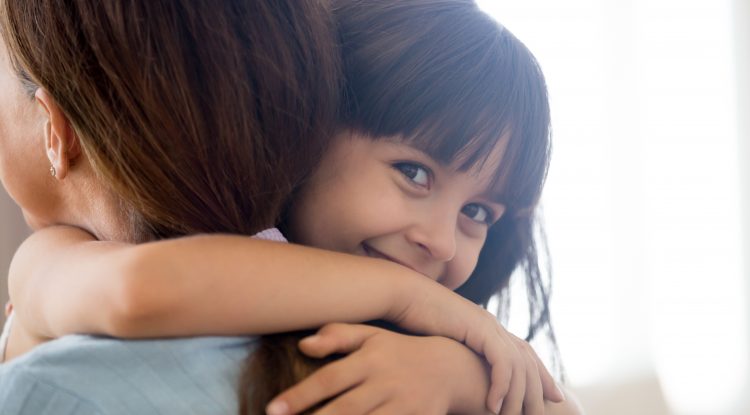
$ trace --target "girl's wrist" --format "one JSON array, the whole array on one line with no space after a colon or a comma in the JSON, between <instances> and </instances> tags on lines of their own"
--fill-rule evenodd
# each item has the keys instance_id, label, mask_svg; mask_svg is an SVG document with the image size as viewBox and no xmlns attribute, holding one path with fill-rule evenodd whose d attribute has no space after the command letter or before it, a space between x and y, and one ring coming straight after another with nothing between
<instances>
[{"instance_id":1,"label":"girl's wrist","mask_svg":"<svg viewBox=\"0 0 750 415\"><path fill-rule=\"evenodd\" d=\"M388 263L385 273L387 277L382 279L390 293L390 304L383 319L407 329L411 326L409 319L411 315L420 294L426 290L428 285L426 277L400 265Z\"/></svg>"},{"instance_id":2,"label":"girl's wrist","mask_svg":"<svg viewBox=\"0 0 750 415\"><path fill-rule=\"evenodd\" d=\"M455 300L464 300L452 291L425 276L396 264L397 272L390 273L391 281L386 282L391 288L392 298L391 305L384 319L416 334L437 335L461 340L458 335L460 327L451 322L451 313L445 310L457 309Z\"/></svg>"}]
</instances>

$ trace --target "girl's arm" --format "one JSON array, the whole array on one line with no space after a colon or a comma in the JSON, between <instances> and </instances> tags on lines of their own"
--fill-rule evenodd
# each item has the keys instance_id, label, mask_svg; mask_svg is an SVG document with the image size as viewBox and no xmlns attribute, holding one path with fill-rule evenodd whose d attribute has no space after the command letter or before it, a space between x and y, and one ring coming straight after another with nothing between
<instances>
[{"instance_id":1,"label":"girl's arm","mask_svg":"<svg viewBox=\"0 0 750 415\"><path fill-rule=\"evenodd\" d=\"M221 235L195 236L135 245L95 240L90 234L73 227L53 227L36 232L22 244L13 259L9 276L9 288L16 315L27 331L42 339L73 333L97 333L126 338L215 334L261 334L316 327L331 321L357 322L383 318L393 319L405 308L398 306L407 293L418 286L430 286L424 277L389 262L239 236Z\"/></svg>"},{"instance_id":2,"label":"girl's arm","mask_svg":"<svg viewBox=\"0 0 750 415\"><path fill-rule=\"evenodd\" d=\"M240 236L218 235L195 236L135 245L96 241L88 234L76 228L56 227L38 231L22 244L11 264L10 293L18 318L18 327L11 332L11 343L16 332L28 333L41 340L74 332L101 333L122 337L155 337L210 334L261 334L317 327L329 322L357 322L381 319L392 322L412 332L444 336L461 342L486 357L492 368L492 388L486 404L494 409L507 393L525 388L513 374L528 371L527 356L491 314L435 282L402 266L384 260L365 258L299 246L265 241ZM562 398L546 368L533 366L534 373L543 379L545 397Z\"/></svg>"}]
</instances>

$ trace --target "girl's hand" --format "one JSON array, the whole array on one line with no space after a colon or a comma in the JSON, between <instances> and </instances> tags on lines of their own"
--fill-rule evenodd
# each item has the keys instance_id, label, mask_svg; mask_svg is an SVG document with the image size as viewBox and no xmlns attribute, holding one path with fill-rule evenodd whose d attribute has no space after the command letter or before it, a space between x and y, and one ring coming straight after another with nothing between
<instances>
[{"instance_id":1,"label":"girl's hand","mask_svg":"<svg viewBox=\"0 0 750 415\"><path fill-rule=\"evenodd\" d=\"M347 353L346 357L326 365L298 384L279 395L269 404L267 413L273 415L298 413L330 398L334 398L315 414L397 414L404 413L437 414L455 413L486 414L484 403L489 385L487 369L483 359L461 344L443 337L421 337L404 335L368 325L335 323L324 326L316 335L303 339L299 346L304 353L312 357L321 358L337 353ZM533 412L525 412L529 415L538 414Z\"/></svg>"},{"instance_id":2,"label":"girl's hand","mask_svg":"<svg viewBox=\"0 0 750 415\"><path fill-rule=\"evenodd\" d=\"M491 385L486 404L490 411L504 415L519 415L523 409L526 413L540 413L544 398L554 402L564 401L564 396L547 370L530 345L508 332L500 325L495 316L437 283L425 284L423 280L417 288L408 291L408 295L396 302L404 307L394 310L395 314L388 316L388 320L412 332L449 337L462 343L486 358L491 368Z\"/></svg>"}]
</instances>

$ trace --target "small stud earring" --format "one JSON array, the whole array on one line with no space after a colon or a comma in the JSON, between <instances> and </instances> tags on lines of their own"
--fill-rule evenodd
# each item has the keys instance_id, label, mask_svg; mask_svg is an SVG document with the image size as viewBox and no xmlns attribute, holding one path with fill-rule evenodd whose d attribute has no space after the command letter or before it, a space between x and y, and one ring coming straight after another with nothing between
<instances>
[{"instance_id":1,"label":"small stud earring","mask_svg":"<svg viewBox=\"0 0 750 415\"><path fill-rule=\"evenodd\" d=\"M56 170L54 166L50 166L50 167L49 171L52 177L56 177Z\"/></svg>"}]
</instances>

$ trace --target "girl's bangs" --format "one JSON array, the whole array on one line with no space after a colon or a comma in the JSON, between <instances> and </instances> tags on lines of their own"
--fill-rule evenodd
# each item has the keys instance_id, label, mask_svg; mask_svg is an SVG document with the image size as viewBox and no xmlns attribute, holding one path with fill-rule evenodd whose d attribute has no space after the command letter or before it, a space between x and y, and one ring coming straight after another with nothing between
<instances>
[{"instance_id":1,"label":"girl's bangs","mask_svg":"<svg viewBox=\"0 0 750 415\"><path fill-rule=\"evenodd\" d=\"M371 28L363 22L342 28L342 43L347 84L343 125L373 138L399 137L443 164L457 164L462 171L481 167L502 138L509 141L495 180L509 202L509 208L519 210L533 206L537 201L546 172L549 153L549 110L544 79L534 57L518 39L490 18L477 19L474 13L454 13L445 11L426 18L418 15L394 17L388 24ZM400 32L414 32L408 37Z\"/></svg>"},{"instance_id":2,"label":"girl's bangs","mask_svg":"<svg viewBox=\"0 0 750 415\"><path fill-rule=\"evenodd\" d=\"M413 100L400 108L400 118L414 120L421 118L421 124L403 125L399 135L408 143L426 153L439 162L449 165L457 165L462 172L481 168L501 141L507 139L507 145L499 167L494 175L493 187L498 189L509 210L521 214L534 207L539 199L548 168L551 146L549 132L550 116L544 79L532 56L514 59L517 54L526 50L515 50L496 62L495 70L485 72L474 78L453 85L453 90L445 86L432 93L425 93L423 99ZM432 101L432 113L426 116L422 111ZM443 102L447 104L439 107L435 102Z\"/></svg>"}]
</instances>

